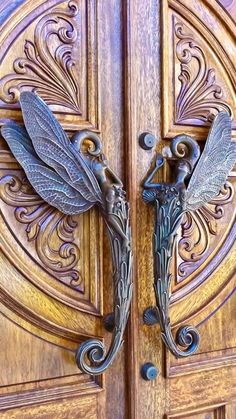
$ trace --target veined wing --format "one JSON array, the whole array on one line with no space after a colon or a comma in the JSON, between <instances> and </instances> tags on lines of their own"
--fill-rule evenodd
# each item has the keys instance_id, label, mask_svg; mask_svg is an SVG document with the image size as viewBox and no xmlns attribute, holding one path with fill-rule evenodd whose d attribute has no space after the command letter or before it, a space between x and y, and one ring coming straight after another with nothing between
<instances>
[{"instance_id":1,"label":"veined wing","mask_svg":"<svg viewBox=\"0 0 236 419\"><path fill-rule=\"evenodd\" d=\"M204 150L195 168L190 180L185 197L186 209L191 210L195 210L209 202L218 194L226 179L236 160L236 144L231 141L231 121L229 115L224 112L220 112L215 118L209 133Z\"/></svg>"},{"instance_id":2,"label":"veined wing","mask_svg":"<svg viewBox=\"0 0 236 419\"><path fill-rule=\"evenodd\" d=\"M66 214L79 214L91 208L94 204L88 201L75 189L64 181L61 176L52 169L48 168L37 156L35 152L30 139L25 129L13 122L10 122L3 126L1 130L3 136L7 142L13 154L23 168L30 182L38 194L47 202L61 211Z\"/></svg>"},{"instance_id":3,"label":"veined wing","mask_svg":"<svg viewBox=\"0 0 236 419\"><path fill-rule=\"evenodd\" d=\"M88 166L80 151L75 150L69 139L56 119L42 99L31 92L23 92L20 97L20 102L22 110L24 122L28 133L32 141L35 150L40 159L55 170L64 180L81 194L88 201L92 203L102 202L102 194L96 178Z\"/></svg>"}]
</instances>

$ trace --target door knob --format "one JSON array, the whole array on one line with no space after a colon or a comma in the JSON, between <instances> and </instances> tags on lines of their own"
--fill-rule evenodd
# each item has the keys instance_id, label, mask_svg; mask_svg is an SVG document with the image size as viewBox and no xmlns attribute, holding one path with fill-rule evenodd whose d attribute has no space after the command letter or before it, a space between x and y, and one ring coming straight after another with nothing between
<instances>
[{"instance_id":1,"label":"door knob","mask_svg":"<svg viewBox=\"0 0 236 419\"><path fill-rule=\"evenodd\" d=\"M79 368L84 372L94 375L100 374L105 371L114 359L123 342L123 337L128 317L132 294L131 271L132 258L131 245L131 236L129 218L129 207L121 181L109 166L102 151L101 141L97 134L86 130L75 133L71 141L44 102L32 92L23 92L19 98L25 124L25 129L13 121L8 122L3 126L1 131L12 152L23 168L29 181L37 192L45 201L66 214L80 214L95 206L99 209L106 225L111 247L113 266L113 303L114 307L113 318L113 335L110 347L107 353L102 341L95 339L91 339L81 344L76 352L76 361Z\"/></svg>"},{"instance_id":2,"label":"door knob","mask_svg":"<svg viewBox=\"0 0 236 419\"><path fill-rule=\"evenodd\" d=\"M162 155L157 155L154 168L145 180L142 196L145 202L155 206L155 221L153 239L154 277L154 289L156 300L156 306L147 308L144 313L144 322L149 325L160 324L162 338L167 347L176 358L185 357L192 354L197 350L199 343L199 334L196 328L188 325L181 327L178 331L175 340L172 334L169 313L169 309L171 293L171 278L170 268L176 241L177 231L180 225L183 214L187 211L194 211L212 200L220 191L226 181L228 175L236 160L236 144L231 141L231 123L230 116L225 112L220 112L215 118L209 133L204 150L201 155L197 142L188 135L179 135L172 140L169 151L170 157L166 158ZM175 183L155 183L154 178L159 169L168 162L174 166L175 174Z\"/></svg>"}]
</instances>

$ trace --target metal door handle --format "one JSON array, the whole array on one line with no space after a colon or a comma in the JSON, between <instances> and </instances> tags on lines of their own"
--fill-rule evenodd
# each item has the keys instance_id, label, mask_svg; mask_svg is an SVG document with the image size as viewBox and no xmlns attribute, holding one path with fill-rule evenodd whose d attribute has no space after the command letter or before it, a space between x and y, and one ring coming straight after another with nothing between
<instances>
[{"instance_id":1,"label":"metal door handle","mask_svg":"<svg viewBox=\"0 0 236 419\"><path fill-rule=\"evenodd\" d=\"M161 335L164 342L173 355L178 358L189 356L197 350L199 343L199 334L195 327L189 326L184 326L179 329L175 340L172 334L169 313L169 309L171 293L171 280L170 267L176 240L176 234L181 222L182 216L185 211L193 211L212 200L219 192L236 160L236 144L231 141L231 121L229 115L221 111L214 120L203 152L200 157L200 148L194 139L186 135L179 135L172 140L169 150L169 158L159 154L156 159L155 166L144 182L144 188L142 196L145 202L155 204L155 223L153 239L154 271L154 288L156 299L156 306L147 308L144 313L144 323L151 325L160 322ZM171 162L175 168L176 178L175 183L154 183L154 175L167 161Z\"/></svg>"},{"instance_id":2,"label":"metal door handle","mask_svg":"<svg viewBox=\"0 0 236 419\"><path fill-rule=\"evenodd\" d=\"M102 151L101 139L94 132L88 131L76 132L70 141L60 125L45 103L32 92L23 92L20 97L20 101L25 125L25 129L13 121L9 121L3 126L1 131L12 152L23 168L29 181L37 192L45 201L66 214L77 214L85 212L95 205L100 210L105 222L110 241L113 265L113 292L114 296L113 335L110 347L107 352L102 342L97 339L91 339L81 344L76 353L76 361L79 368L84 372L95 375L100 374L105 371L114 359L123 341L123 337L128 317L132 294L131 271L132 258L131 245L131 236L129 218L129 205L125 197L122 182L109 166Z\"/></svg>"}]
</instances>

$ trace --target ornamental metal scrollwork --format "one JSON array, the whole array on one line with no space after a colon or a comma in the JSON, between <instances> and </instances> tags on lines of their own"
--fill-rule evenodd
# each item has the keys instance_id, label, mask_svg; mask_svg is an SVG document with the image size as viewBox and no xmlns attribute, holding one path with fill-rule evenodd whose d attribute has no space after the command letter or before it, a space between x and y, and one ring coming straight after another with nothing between
<instances>
[{"instance_id":1,"label":"ornamental metal scrollwork","mask_svg":"<svg viewBox=\"0 0 236 419\"><path fill-rule=\"evenodd\" d=\"M95 339L91 339L82 343L76 352L76 361L78 366L83 372L94 375L98 375L105 371L112 362L123 342L123 336L128 318L132 294L131 271L132 258L131 245L131 236L129 218L129 205L126 200L122 182L109 166L102 150L101 139L94 132L85 130L76 132L70 140L43 100L32 92L23 92L20 96L20 102L25 128L10 120L2 127L1 131L13 154L23 168L29 181L39 196L50 205L69 216L82 213L96 205L100 211L106 224L111 247L113 266L113 280L114 306L113 321L114 325L112 342L107 353L102 341Z\"/></svg>"},{"instance_id":2,"label":"ornamental metal scrollwork","mask_svg":"<svg viewBox=\"0 0 236 419\"><path fill-rule=\"evenodd\" d=\"M199 343L199 334L196 328L188 325L180 328L177 332L176 342L172 334L169 313L172 277L170 272L170 268L177 236L177 230L181 223L184 214L198 210L215 198L225 184L228 175L236 160L236 144L231 141L231 120L228 112L219 112L215 118L210 130L203 153L201 155L199 146L194 139L186 135L180 135L174 138L167 153L168 157L163 155L157 155L155 167L145 180L143 195L144 202L155 204L155 223L153 241L154 267L154 287L156 298L156 306L147 308L144 313L144 322L149 325L160 323L162 339L173 355L178 358L189 356L197 350ZM168 184L155 183L154 178L158 170L164 165L166 161L173 165L176 173L176 182Z\"/></svg>"}]
</instances>

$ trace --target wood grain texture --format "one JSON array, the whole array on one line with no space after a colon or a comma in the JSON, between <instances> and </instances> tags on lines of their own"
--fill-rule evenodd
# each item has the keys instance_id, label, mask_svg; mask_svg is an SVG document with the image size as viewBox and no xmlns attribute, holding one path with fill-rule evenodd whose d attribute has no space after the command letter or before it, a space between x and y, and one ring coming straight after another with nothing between
<instances>
[{"instance_id":1,"label":"wood grain texture","mask_svg":"<svg viewBox=\"0 0 236 419\"><path fill-rule=\"evenodd\" d=\"M21 113L17 102L21 91L34 89L51 107L64 127L72 130L80 128L100 129L99 113L98 78L97 66L98 62L97 16L97 6L95 1L72 1L51 0L47 4L42 0L25 2L8 19L6 24L2 26L0 37L1 41L0 58L1 64L0 101L0 118L7 117L22 121Z\"/></svg>"},{"instance_id":2,"label":"wood grain texture","mask_svg":"<svg viewBox=\"0 0 236 419\"><path fill-rule=\"evenodd\" d=\"M235 65L229 57L229 51L235 50L235 38L232 31L233 25L220 19L217 3L205 1L186 2L182 1L168 2L162 1L158 10L156 2L149 2L144 6L138 2L132 6L132 22L133 26L132 39L135 46L135 59L131 60L132 66L132 117L130 116L131 129L136 133L137 138L139 133L149 131L156 135L158 142L155 150L144 151L139 147L136 153L136 165L135 172L137 180L135 190L137 194L135 203L136 219L135 229L137 261L136 281L138 306L138 344L136 354L140 368L146 362L153 362L159 370L159 375L155 381L145 382L139 377L137 407L133 417L142 418L164 418L168 417L193 418L226 418L226 408L235 397L234 371L235 365L235 351L234 314L232 294L235 289L235 247L233 238L229 250L225 249L224 257L220 260L221 252L218 246L221 240L218 235L221 231L226 235L221 243L222 247L230 237L228 227L233 229L235 225L235 204L232 200L232 212L228 211L230 203L225 206L225 219L220 219L218 228L215 221L208 219L207 229L216 228L217 234L206 233L211 239L207 245L210 258L216 257L214 266L207 260L193 263L193 275L186 274L185 293L181 294L181 281L175 276L173 283L174 291L171 308L171 322L175 325L174 333L178 326L191 323L198 326L203 338L200 349L195 358L177 361L168 354L160 340L160 333L158 325L152 327L144 326L142 318L144 309L155 304L153 286L152 238L154 218L153 209L146 206L141 199L142 182L155 156L155 151L159 152L172 136L181 133L191 134L198 140L203 141L206 137L209 128L206 123L193 120L188 124L170 122L166 130L167 115L175 115L176 110L173 98L177 99L181 86L178 80L180 63L173 69L171 65L175 59L173 47L178 41L171 30L172 18L168 22L166 12L168 3L170 8L170 15L174 10L181 19L186 19L190 33L194 33L193 43L201 48L206 60L208 68L214 68L222 91L222 99L235 111L235 96L232 78L235 72ZM157 180L170 180L170 173L161 172ZM202 230L199 234L199 246L204 246L205 237ZM197 231L190 228L193 240L197 240ZM177 259L174 274L182 261ZM226 36L229 42L222 41L222 32ZM160 28L160 15L162 24L160 31L155 31L156 27ZM214 24L218 24L219 19L218 31L213 29ZM162 75L159 71L162 56ZM197 283L193 280L197 277L202 279ZM223 59L225 53L230 60Z\"/></svg>"},{"instance_id":3,"label":"wood grain texture","mask_svg":"<svg viewBox=\"0 0 236 419\"><path fill-rule=\"evenodd\" d=\"M163 97L163 111L162 115L163 125L163 135L167 138L172 138L179 133L185 132L194 135L199 139L205 139L207 131L205 127L209 125L209 119L220 110L227 110L234 115L235 107L235 81L236 73L235 62L232 58L235 52L235 24L228 19L221 7L214 2L208 1L193 1L190 5L183 0L178 1L170 0L163 2L162 18L163 34L163 48L162 52L163 74L163 83L169 94Z\"/></svg>"},{"instance_id":4,"label":"wood grain texture","mask_svg":"<svg viewBox=\"0 0 236 419\"><path fill-rule=\"evenodd\" d=\"M61 419L73 418L96 419L98 410L98 402L96 396L91 396L87 397L83 397L79 399L59 401L57 404L51 403L45 405L41 405L28 408L22 408L15 410L5 411L0 415L5 419L17 419L22 418L29 419L33 418L46 419L54 417Z\"/></svg>"},{"instance_id":5,"label":"wood grain texture","mask_svg":"<svg viewBox=\"0 0 236 419\"><path fill-rule=\"evenodd\" d=\"M154 304L152 240L154 213L141 199L142 183L156 154L177 134L184 132L193 136L203 144L208 132L212 113L227 108L235 117L236 101L235 22L229 14L231 5L224 3L224 7L214 0L108 1L83 0L72 2L59 0L15 2L15 12L6 0L5 20L0 33L2 66L1 73L3 90L0 105L0 117L22 121L20 111L8 87L15 86L16 90L40 88L57 118L70 135L73 130L88 127L101 133L104 151L111 166L122 179L130 202L134 258L133 274L134 296L129 325L122 350L105 375L96 379L80 373L74 362L74 352L79 343L90 337L98 337L109 347L111 335L104 330L102 316L112 311L112 268L107 237L103 235L102 224L95 211L75 219L78 227L68 226L59 214L49 214L41 202L30 202L26 187L20 188L20 195L13 191L13 202L7 202L6 193L1 196L0 232L1 236L0 263L0 363L1 367L0 398L1 417L5 418L166 419L178 418L193 419L235 419L236 382L235 327L235 196L230 186L224 190L215 204L211 204L193 218L185 219L179 234L179 246L173 266L173 293L170 314L174 335L180 325L191 323L198 327L202 337L199 350L192 358L177 360L168 353L161 342L159 326L149 327L143 324L143 310ZM17 176L22 180L22 171L0 138L0 162L1 178ZM138 146L138 136L147 130L157 137L157 146L148 152ZM155 381L143 381L139 371L145 362L153 362L160 371ZM60 240L57 228L60 224L69 249L74 249L75 263L72 254L68 260L59 255ZM45 265L47 257L67 268L67 278L59 278L57 270ZM78 271L82 278L76 288L68 284L74 271ZM20 87L19 62L25 65L24 82ZM158 179L169 181L172 173L160 171ZM52 67L41 61L45 52L52 57ZM59 103L61 84L66 90L63 103ZM63 26L71 30L63 37L59 31ZM66 55L56 54L56 48L65 48ZM44 84L47 73L52 70L52 78ZM231 172L230 182L235 185L235 172ZM74 69L70 74L65 58ZM50 45L43 44L48 34ZM200 75L194 86L194 79L199 71ZM52 88L58 80L57 90ZM62 78L63 68L67 75Z\"/></svg>"},{"instance_id":6,"label":"wood grain texture","mask_svg":"<svg viewBox=\"0 0 236 419\"><path fill-rule=\"evenodd\" d=\"M126 413L126 397L125 344L122 349L117 360L104 377L93 378L80 373L75 364L74 351L81 342L91 337L98 337L109 347L111 335L103 329L102 315L112 311L112 271L110 250L108 239L103 236L102 223L95 210L76 219L77 227L73 226L65 234L65 219L61 225L59 212L53 222L54 214L47 213L42 203L31 202L25 186L19 195L13 193L12 199L19 199L25 202L7 202L6 196L1 198L0 301L4 324L0 331L2 344L1 361L2 374L5 380L2 384L0 405L2 417L50 417L113 418L122 419ZM46 88L48 95L46 100L63 126L71 131L88 127L101 133L104 151L111 165L120 177L124 179L124 163L123 71L122 2L113 1L106 5L92 1L75 1L79 10L74 17L66 15L73 2L50 0L46 2L38 0L26 2L10 14L1 31L1 76L6 84L6 77L21 90L41 87L47 72L52 71L52 76ZM71 109L68 102L68 92L63 92L64 101L63 106L58 104L58 90L52 90L56 77L60 77L63 65L66 73L64 89L71 89L66 59L70 65L75 62L73 75L79 94L80 110ZM60 280L59 273L45 265L39 256L63 265L72 263L68 271L78 270L82 277L79 291ZM22 177L22 173L1 138L0 151L1 177L16 175ZM2 97L0 117L22 120L17 104L9 103ZM35 75L31 67L38 71L46 47L55 62L42 73ZM26 65L27 88L25 84L19 85L19 73L13 71L16 59ZM17 222L16 211L32 218L32 224L24 223L22 217ZM65 253L58 258L58 250L62 236ZM66 41L76 32L77 36L69 46ZM69 32L58 32L63 27L69 28ZM75 251L66 253L66 245ZM62 55L55 52L58 47L63 51ZM50 41L48 45L44 45L47 36ZM74 267L72 260L75 256L77 261ZM118 401L114 406L113 397ZM25 50L25 42L29 51ZM49 59L44 65L50 64Z\"/></svg>"}]
</instances>

